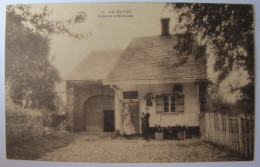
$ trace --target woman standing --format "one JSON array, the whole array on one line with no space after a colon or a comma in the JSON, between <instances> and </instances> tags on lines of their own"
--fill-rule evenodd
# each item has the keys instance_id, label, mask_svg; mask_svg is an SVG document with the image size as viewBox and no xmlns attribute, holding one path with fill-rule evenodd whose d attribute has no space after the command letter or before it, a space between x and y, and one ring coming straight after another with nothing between
<instances>
[{"instance_id":1,"label":"woman standing","mask_svg":"<svg viewBox=\"0 0 260 167\"><path fill-rule=\"evenodd\" d=\"M150 117L149 108L146 108L145 111L145 113L142 113L142 118L141 116L142 123L141 127L142 129L142 133L146 141L147 139L148 141L149 133L149 119Z\"/></svg>"},{"instance_id":2,"label":"woman standing","mask_svg":"<svg viewBox=\"0 0 260 167\"><path fill-rule=\"evenodd\" d=\"M128 136L136 133L136 132L131 119L131 112L130 114L128 105L125 105L123 119L124 123L123 121L124 128L124 132L127 138L130 137Z\"/></svg>"}]
</instances>

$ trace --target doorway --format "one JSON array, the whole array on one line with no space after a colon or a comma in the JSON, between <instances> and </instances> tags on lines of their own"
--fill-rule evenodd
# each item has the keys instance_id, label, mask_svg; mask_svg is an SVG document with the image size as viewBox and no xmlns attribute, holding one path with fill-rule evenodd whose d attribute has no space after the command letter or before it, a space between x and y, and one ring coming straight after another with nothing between
<instances>
[{"instance_id":1,"label":"doorway","mask_svg":"<svg viewBox=\"0 0 260 167\"><path fill-rule=\"evenodd\" d=\"M131 120L135 129L136 133L136 134L140 134L140 116L135 116L139 114L139 103L137 102L127 102L125 103L124 104L124 105L128 105L129 109L129 113L130 112L132 116L131 115Z\"/></svg>"},{"instance_id":2,"label":"doorway","mask_svg":"<svg viewBox=\"0 0 260 167\"><path fill-rule=\"evenodd\" d=\"M104 126L105 128L104 119L109 119L109 123L111 127L108 129L113 129L111 128L114 123L111 125L111 120L114 121L114 107L115 105L114 101L114 97L110 96L105 96L102 95L98 96L94 96L90 98L86 101L84 105L85 115L85 123L86 131L89 132L103 132L105 131ZM104 112L108 110L109 114L108 114ZM111 112L113 114L111 117L113 118L110 118ZM105 117L105 113L106 114L106 118L103 117Z\"/></svg>"},{"instance_id":3,"label":"doorway","mask_svg":"<svg viewBox=\"0 0 260 167\"><path fill-rule=\"evenodd\" d=\"M114 118L114 110L104 110L104 132L114 132L115 130L115 126L114 121L115 123Z\"/></svg>"}]
</instances>

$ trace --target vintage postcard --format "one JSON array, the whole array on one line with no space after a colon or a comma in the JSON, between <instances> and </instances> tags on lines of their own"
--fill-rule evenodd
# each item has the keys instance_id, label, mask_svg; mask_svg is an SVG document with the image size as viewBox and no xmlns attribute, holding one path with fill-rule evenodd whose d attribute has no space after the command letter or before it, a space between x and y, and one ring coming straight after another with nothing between
<instances>
[{"instance_id":1,"label":"vintage postcard","mask_svg":"<svg viewBox=\"0 0 260 167\"><path fill-rule=\"evenodd\" d=\"M10 4L6 6L5 55L5 117L6 139L6 158L10 160L24 160L99 163L156 163L254 161L255 143L255 97L254 6L249 4L186 3L162 2L108 2L90 3L81 3Z\"/></svg>"}]
</instances>

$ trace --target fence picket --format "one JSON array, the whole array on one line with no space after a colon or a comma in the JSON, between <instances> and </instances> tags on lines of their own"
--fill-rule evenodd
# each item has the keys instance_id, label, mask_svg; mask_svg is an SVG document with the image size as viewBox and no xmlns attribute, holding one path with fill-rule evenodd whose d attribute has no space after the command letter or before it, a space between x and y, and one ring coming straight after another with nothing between
<instances>
[{"instance_id":1,"label":"fence picket","mask_svg":"<svg viewBox=\"0 0 260 167\"><path fill-rule=\"evenodd\" d=\"M236 152L239 152L239 138L238 125L238 120L239 119L235 118L235 132L236 146Z\"/></svg>"},{"instance_id":2,"label":"fence picket","mask_svg":"<svg viewBox=\"0 0 260 167\"><path fill-rule=\"evenodd\" d=\"M250 115L248 119L249 120L248 125L249 129L248 127L249 136L248 134L249 140L248 139L249 144L249 148L248 146L249 150L249 156L248 157L250 158L252 154L251 144L252 146L251 141L252 143L251 139L252 135L251 137L251 121L250 117L251 119Z\"/></svg>"},{"instance_id":3,"label":"fence picket","mask_svg":"<svg viewBox=\"0 0 260 167\"><path fill-rule=\"evenodd\" d=\"M239 146L240 150L239 148L239 153L242 154L243 148L243 134L242 129L243 131L242 127L243 129L242 122L242 117L241 114L238 120L238 124L239 134Z\"/></svg>"},{"instance_id":4,"label":"fence picket","mask_svg":"<svg viewBox=\"0 0 260 167\"><path fill-rule=\"evenodd\" d=\"M244 129L245 127L245 134L244 132L245 138L245 158L248 158L248 145L247 132L247 125L248 127L247 120L247 115L245 115L245 124Z\"/></svg>"},{"instance_id":5,"label":"fence picket","mask_svg":"<svg viewBox=\"0 0 260 167\"><path fill-rule=\"evenodd\" d=\"M227 138L226 145L229 149L229 119L230 118L226 117L226 130Z\"/></svg>"},{"instance_id":6,"label":"fence picket","mask_svg":"<svg viewBox=\"0 0 260 167\"><path fill-rule=\"evenodd\" d=\"M234 133L233 126L233 118L230 118L231 130L231 149L234 150L234 143L233 140L234 142L234 138L233 131Z\"/></svg>"},{"instance_id":7,"label":"fence picket","mask_svg":"<svg viewBox=\"0 0 260 167\"><path fill-rule=\"evenodd\" d=\"M222 121L223 125L223 133L224 131L223 136L223 145L226 146L227 144L226 143L227 139L225 138L227 138L226 127L226 118L224 115L223 119L223 123Z\"/></svg>"},{"instance_id":8,"label":"fence picket","mask_svg":"<svg viewBox=\"0 0 260 167\"><path fill-rule=\"evenodd\" d=\"M223 116L221 115L220 114L220 118L221 122L220 120L221 124L221 145L224 145L224 131L223 120Z\"/></svg>"},{"instance_id":9,"label":"fence picket","mask_svg":"<svg viewBox=\"0 0 260 167\"><path fill-rule=\"evenodd\" d=\"M205 140L208 141L208 126L207 126L205 128ZM207 125L208 124L207 118L208 114L206 112L205 117L205 124Z\"/></svg>"}]
</instances>

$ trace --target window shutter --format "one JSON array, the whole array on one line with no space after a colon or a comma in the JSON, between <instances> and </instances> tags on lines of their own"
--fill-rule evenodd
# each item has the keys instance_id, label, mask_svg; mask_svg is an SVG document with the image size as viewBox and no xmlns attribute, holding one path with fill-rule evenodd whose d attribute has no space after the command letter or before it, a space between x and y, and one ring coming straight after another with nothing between
<instances>
[{"instance_id":1,"label":"window shutter","mask_svg":"<svg viewBox=\"0 0 260 167\"><path fill-rule=\"evenodd\" d=\"M177 95L177 110L175 111L180 112L184 112L184 96L182 93L181 95Z\"/></svg>"},{"instance_id":2,"label":"window shutter","mask_svg":"<svg viewBox=\"0 0 260 167\"><path fill-rule=\"evenodd\" d=\"M157 113L162 113L163 111L163 105L164 101L163 100L163 96L157 96L155 97L156 109L156 113L159 114Z\"/></svg>"}]
</instances>

